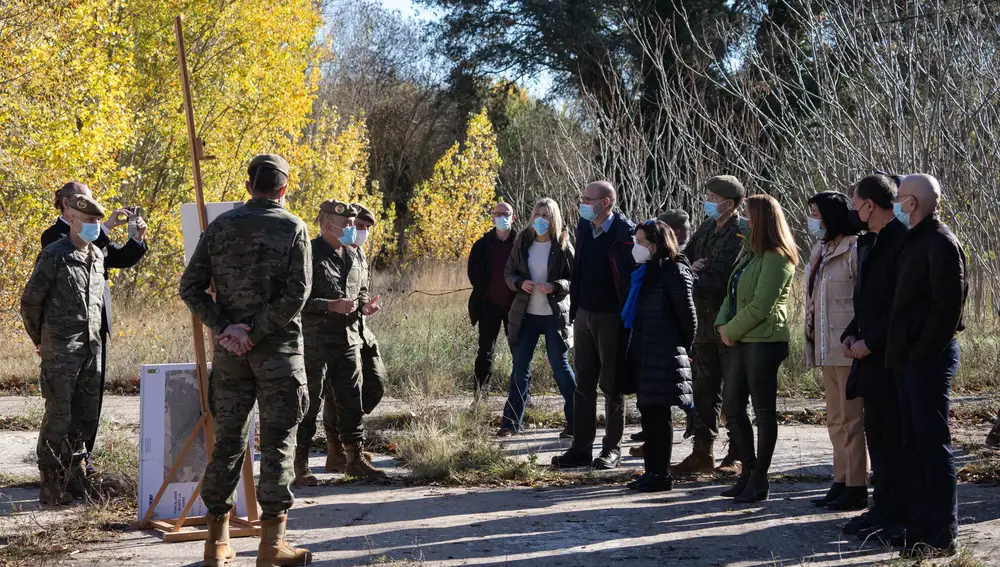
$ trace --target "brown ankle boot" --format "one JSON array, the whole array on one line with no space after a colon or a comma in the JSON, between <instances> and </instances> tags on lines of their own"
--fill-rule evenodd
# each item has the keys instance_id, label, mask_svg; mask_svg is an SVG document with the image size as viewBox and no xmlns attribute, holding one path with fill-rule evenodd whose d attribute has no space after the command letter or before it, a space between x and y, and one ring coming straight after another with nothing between
<instances>
[{"instance_id":1,"label":"brown ankle boot","mask_svg":"<svg viewBox=\"0 0 1000 567\"><path fill-rule=\"evenodd\" d=\"M386 473L373 466L369 459L363 451L359 442L353 442L345 444L344 448L347 460L345 473L353 476L369 480L376 480L386 478Z\"/></svg>"},{"instance_id":2,"label":"brown ankle boot","mask_svg":"<svg viewBox=\"0 0 1000 567\"><path fill-rule=\"evenodd\" d=\"M711 474L715 469L715 459L712 450L712 444L710 440L699 440L696 437L692 453L676 465L671 466L670 469L673 474Z\"/></svg>"},{"instance_id":3,"label":"brown ankle boot","mask_svg":"<svg viewBox=\"0 0 1000 567\"><path fill-rule=\"evenodd\" d=\"M726 455L716 470L719 473L733 476L741 474L742 468L739 457L731 441Z\"/></svg>"},{"instance_id":4,"label":"brown ankle boot","mask_svg":"<svg viewBox=\"0 0 1000 567\"><path fill-rule=\"evenodd\" d=\"M295 479L293 481L293 485L298 486L317 486L318 480L311 472L309 465L309 447L297 447L294 462Z\"/></svg>"},{"instance_id":5,"label":"brown ankle boot","mask_svg":"<svg viewBox=\"0 0 1000 567\"><path fill-rule=\"evenodd\" d=\"M344 448L339 438L335 437L332 438L328 437L326 446L327 448L325 467L327 473L343 473L346 466L346 457L344 452Z\"/></svg>"},{"instance_id":6,"label":"brown ankle boot","mask_svg":"<svg viewBox=\"0 0 1000 567\"><path fill-rule=\"evenodd\" d=\"M66 491L66 472L63 466L47 467L39 466L39 470L41 478L39 500L42 505L53 506L60 506L72 503L74 499L73 495Z\"/></svg>"},{"instance_id":7,"label":"brown ankle boot","mask_svg":"<svg viewBox=\"0 0 1000 567\"><path fill-rule=\"evenodd\" d=\"M268 567L302 565L310 564L312 560L311 552L305 549L294 548L285 541L287 515L283 514L274 519L260 521L261 527L261 536L256 563L257 567Z\"/></svg>"},{"instance_id":8,"label":"brown ankle boot","mask_svg":"<svg viewBox=\"0 0 1000 567\"><path fill-rule=\"evenodd\" d=\"M209 567L222 567L235 558L237 552L230 546L229 525L230 513L217 517L210 514L206 515L208 534L204 547L204 566Z\"/></svg>"}]
</instances>

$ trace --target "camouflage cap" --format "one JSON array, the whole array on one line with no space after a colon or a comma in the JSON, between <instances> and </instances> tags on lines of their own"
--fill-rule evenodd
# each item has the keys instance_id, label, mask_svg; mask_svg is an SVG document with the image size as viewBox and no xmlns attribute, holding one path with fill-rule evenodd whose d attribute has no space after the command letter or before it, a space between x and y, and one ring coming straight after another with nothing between
<instances>
[{"instance_id":1,"label":"camouflage cap","mask_svg":"<svg viewBox=\"0 0 1000 567\"><path fill-rule=\"evenodd\" d=\"M657 216L657 220L663 222L673 229L683 229L689 227L690 218L687 212L681 209L672 209L664 212Z\"/></svg>"},{"instance_id":2,"label":"camouflage cap","mask_svg":"<svg viewBox=\"0 0 1000 567\"><path fill-rule=\"evenodd\" d=\"M705 189L728 200L741 201L746 195L746 191L743 185L736 177L729 175L721 175L710 178L705 186Z\"/></svg>"},{"instance_id":3,"label":"camouflage cap","mask_svg":"<svg viewBox=\"0 0 1000 567\"><path fill-rule=\"evenodd\" d=\"M67 200L70 207L85 214L103 218L105 215L105 210L93 197L82 194L72 196Z\"/></svg>"},{"instance_id":4,"label":"camouflage cap","mask_svg":"<svg viewBox=\"0 0 1000 567\"><path fill-rule=\"evenodd\" d=\"M254 157L250 162L248 166L248 174L252 173L255 169L264 168L277 170L287 176L289 175L289 165L287 161L279 155L275 154L262 154Z\"/></svg>"},{"instance_id":5,"label":"camouflage cap","mask_svg":"<svg viewBox=\"0 0 1000 567\"><path fill-rule=\"evenodd\" d=\"M362 221L372 225L376 224L375 218L372 212L367 208L363 205L359 203L355 203L351 205L357 212L357 218Z\"/></svg>"},{"instance_id":6,"label":"camouflage cap","mask_svg":"<svg viewBox=\"0 0 1000 567\"><path fill-rule=\"evenodd\" d=\"M358 211L350 204L333 199L323 201L320 206L320 213L327 213L349 218L353 218L358 216Z\"/></svg>"}]
</instances>

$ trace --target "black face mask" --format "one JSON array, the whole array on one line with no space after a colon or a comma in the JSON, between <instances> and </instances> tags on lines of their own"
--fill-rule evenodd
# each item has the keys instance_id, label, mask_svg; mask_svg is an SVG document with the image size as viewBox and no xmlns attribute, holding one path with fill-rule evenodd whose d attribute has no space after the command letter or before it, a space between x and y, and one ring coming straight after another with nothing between
<instances>
[{"instance_id":1,"label":"black face mask","mask_svg":"<svg viewBox=\"0 0 1000 567\"><path fill-rule=\"evenodd\" d=\"M868 226L868 222L861 219L860 215L859 210L853 210L853 209L848 212L848 219L851 224L857 229L863 231L869 230Z\"/></svg>"}]
</instances>

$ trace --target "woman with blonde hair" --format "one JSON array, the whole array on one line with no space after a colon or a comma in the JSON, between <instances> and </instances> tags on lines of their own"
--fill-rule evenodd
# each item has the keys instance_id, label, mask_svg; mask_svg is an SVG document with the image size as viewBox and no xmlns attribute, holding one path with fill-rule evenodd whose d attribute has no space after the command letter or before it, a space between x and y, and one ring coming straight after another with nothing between
<instances>
[{"instance_id":1,"label":"woman with blonde hair","mask_svg":"<svg viewBox=\"0 0 1000 567\"><path fill-rule=\"evenodd\" d=\"M724 374L723 406L743 467L737 483L721 495L734 498L738 502L759 502L767 499L769 491L767 475L777 440L777 424L776 407L778 369L788 355L789 331L787 302L798 259L797 248L779 203L771 196L760 194L747 198L748 232L743 241L744 249L729 280L727 293L716 321L716 327L724 343L731 347ZM756 452L752 427L747 411L748 399L752 399L758 432Z\"/></svg>"},{"instance_id":2,"label":"woman with blonde hair","mask_svg":"<svg viewBox=\"0 0 1000 567\"><path fill-rule=\"evenodd\" d=\"M505 269L505 278L508 286L517 293L509 313L508 338L513 357L513 370L511 375L508 399L504 409L500 436L513 435L520 430L529 393L531 376L531 363L538 340L541 336L545 337L547 355L557 384L564 399L564 410L567 426L560 435L565 438L572 436L571 430L574 392L576 388L576 379L568 359L568 351L572 344L572 328L569 315L570 300L569 294L574 254L574 250L563 227L562 217L557 202L545 197L536 203L531 218L531 229L522 231L516 239Z\"/></svg>"}]
</instances>

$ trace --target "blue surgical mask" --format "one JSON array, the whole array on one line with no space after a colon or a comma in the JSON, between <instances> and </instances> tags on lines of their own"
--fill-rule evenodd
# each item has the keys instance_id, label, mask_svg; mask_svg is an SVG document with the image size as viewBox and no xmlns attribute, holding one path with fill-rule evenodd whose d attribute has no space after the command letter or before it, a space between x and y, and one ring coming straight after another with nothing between
<instances>
[{"instance_id":1,"label":"blue surgical mask","mask_svg":"<svg viewBox=\"0 0 1000 567\"><path fill-rule=\"evenodd\" d=\"M99 223L82 223L81 229L78 233L78 236L83 240L89 243L97 240L100 235L100 227Z\"/></svg>"},{"instance_id":2,"label":"blue surgical mask","mask_svg":"<svg viewBox=\"0 0 1000 567\"><path fill-rule=\"evenodd\" d=\"M894 203L893 208L894 214L897 219L908 228L910 227L910 214L902 212L902 207L901 203Z\"/></svg>"},{"instance_id":3,"label":"blue surgical mask","mask_svg":"<svg viewBox=\"0 0 1000 567\"><path fill-rule=\"evenodd\" d=\"M542 236L547 234L550 226L548 221L541 217L536 217L533 222L533 228L538 236Z\"/></svg>"},{"instance_id":4,"label":"blue surgical mask","mask_svg":"<svg viewBox=\"0 0 1000 567\"><path fill-rule=\"evenodd\" d=\"M811 234L820 239L825 238L826 233L825 229L821 227L821 220L811 217L810 216L807 220L808 229Z\"/></svg>"},{"instance_id":5,"label":"blue surgical mask","mask_svg":"<svg viewBox=\"0 0 1000 567\"><path fill-rule=\"evenodd\" d=\"M340 243L345 246L351 246L355 244L357 235L356 227L348 226L343 229L343 235L339 239Z\"/></svg>"},{"instance_id":6,"label":"blue surgical mask","mask_svg":"<svg viewBox=\"0 0 1000 567\"><path fill-rule=\"evenodd\" d=\"M717 203L706 201L703 205L704 212L707 217L713 220L717 220L721 215L719 208Z\"/></svg>"},{"instance_id":7,"label":"blue surgical mask","mask_svg":"<svg viewBox=\"0 0 1000 567\"><path fill-rule=\"evenodd\" d=\"M597 218L597 214L592 205L588 204L580 204L579 209L579 216L588 221L592 221Z\"/></svg>"},{"instance_id":8,"label":"blue surgical mask","mask_svg":"<svg viewBox=\"0 0 1000 567\"><path fill-rule=\"evenodd\" d=\"M499 216L494 218L494 223L498 231L503 232L510 230L512 223L512 216Z\"/></svg>"}]
</instances>

